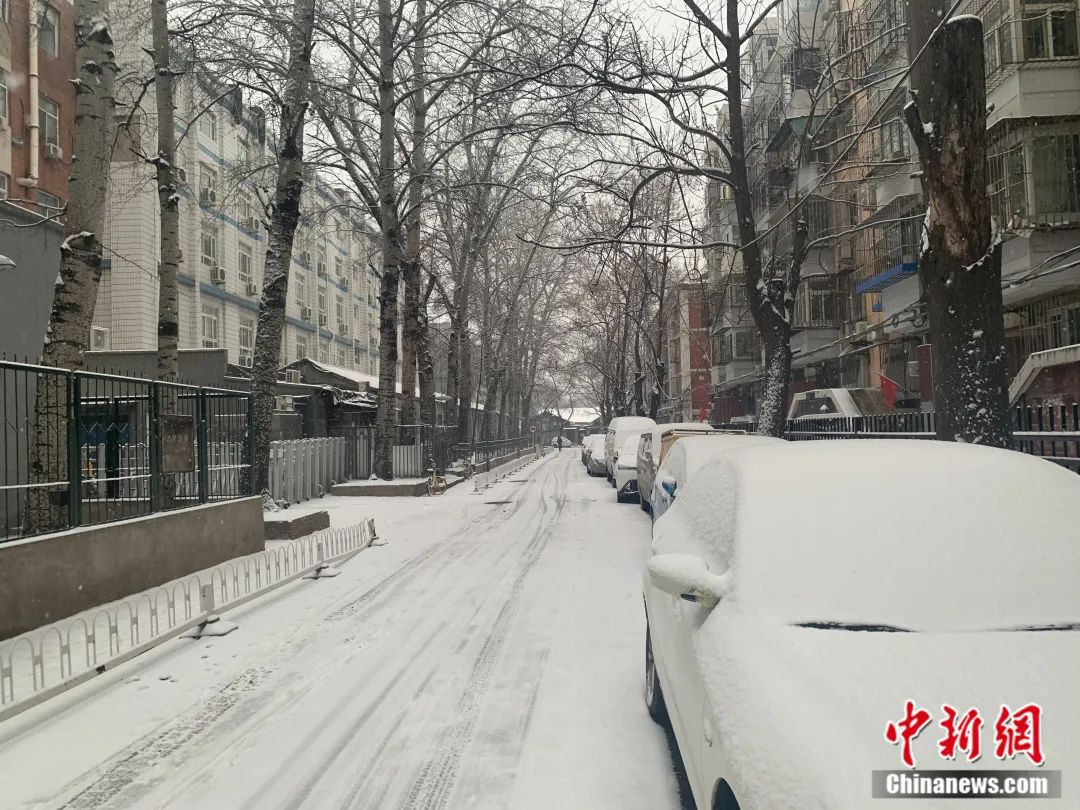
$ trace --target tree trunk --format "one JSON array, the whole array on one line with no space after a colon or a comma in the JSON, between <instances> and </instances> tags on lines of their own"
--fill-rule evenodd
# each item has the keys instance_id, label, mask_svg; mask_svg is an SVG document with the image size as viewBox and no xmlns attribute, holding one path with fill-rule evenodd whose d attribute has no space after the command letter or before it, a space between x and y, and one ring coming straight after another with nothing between
<instances>
[{"instance_id":1,"label":"tree trunk","mask_svg":"<svg viewBox=\"0 0 1080 810\"><path fill-rule=\"evenodd\" d=\"M983 38L983 24L977 17L966 16L950 20L930 39L947 8L940 0L913 0L909 5L909 59L931 40L920 60L915 61L911 76L913 101L904 112L920 157L923 192L928 207L918 271L928 316L933 357L934 396L938 438L1007 447L1011 444L1005 361L1000 242L992 234L986 175L987 146Z\"/></svg>"},{"instance_id":2,"label":"tree trunk","mask_svg":"<svg viewBox=\"0 0 1080 810\"><path fill-rule=\"evenodd\" d=\"M277 160L277 174L265 263L263 287L260 301L252 372L253 424L252 492L261 493L269 489L269 465L274 393L279 367L293 242L300 215L300 206L303 183L305 117L308 108L314 14L314 0L294 0L292 25L288 34L289 58L281 103L281 124Z\"/></svg>"},{"instance_id":3,"label":"tree trunk","mask_svg":"<svg viewBox=\"0 0 1080 810\"><path fill-rule=\"evenodd\" d=\"M398 301L401 262L400 231L398 220L395 177L396 167L396 141L394 53L395 24L391 0L378 0L380 78L378 100L380 135L379 164L379 206L381 225L383 269L379 296L380 312L380 364L373 466L375 475L382 480L393 480L392 449L398 439L397 431L396 392L398 365Z\"/></svg>"},{"instance_id":4,"label":"tree trunk","mask_svg":"<svg viewBox=\"0 0 1080 810\"><path fill-rule=\"evenodd\" d=\"M472 411L472 389L473 385L472 370L472 343L468 332L467 321L463 321L463 327L459 333L461 366L460 370L459 405L458 423L459 429L459 441L466 442L471 441Z\"/></svg>"},{"instance_id":5,"label":"tree trunk","mask_svg":"<svg viewBox=\"0 0 1080 810\"><path fill-rule=\"evenodd\" d=\"M412 146L408 184L408 209L405 221L405 260L402 266L404 288L401 373L402 383L401 422L407 425L418 423L415 396L421 325L420 302L421 293L420 286L421 218L423 183L426 169L425 150L427 119L425 31L427 27L426 0L417 0L415 13L414 32L415 42L412 55L413 111Z\"/></svg>"},{"instance_id":6,"label":"tree trunk","mask_svg":"<svg viewBox=\"0 0 1080 810\"><path fill-rule=\"evenodd\" d=\"M451 325L448 335L447 364L447 387L446 394L448 399L446 407L446 425L459 425L458 405L459 387L459 332L453 315L451 313L450 320Z\"/></svg>"},{"instance_id":7,"label":"tree trunk","mask_svg":"<svg viewBox=\"0 0 1080 810\"><path fill-rule=\"evenodd\" d=\"M100 238L104 228L104 205L110 173L114 124L114 92L116 69L107 0L76 0L74 7L77 70L74 142L68 200L65 216L65 234L47 334L42 354L41 364L76 370L83 367L101 273L102 245ZM79 425L69 434L66 381L63 375L39 374L35 391L35 428L31 443L30 471L33 482L48 485L69 480L67 441L78 436ZM65 528L78 511L70 508L82 495L57 485L31 489L27 517L30 530L39 533Z\"/></svg>"},{"instance_id":8,"label":"tree trunk","mask_svg":"<svg viewBox=\"0 0 1080 810\"><path fill-rule=\"evenodd\" d=\"M430 426L424 430L429 438L429 451L426 466L433 469L434 460L430 452L437 437L434 368L427 311L427 301L426 296L419 310L418 339L418 365L419 409L420 423Z\"/></svg>"},{"instance_id":9,"label":"tree trunk","mask_svg":"<svg viewBox=\"0 0 1080 810\"><path fill-rule=\"evenodd\" d=\"M174 78L170 62L170 37L168 27L168 0L152 0L151 6L157 126L156 180L159 200L160 250L157 379L175 382L178 378L178 338L179 328L177 279L181 257L179 234L179 194L175 180ZM176 409L171 396L162 406L169 411Z\"/></svg>"}]
</instances>

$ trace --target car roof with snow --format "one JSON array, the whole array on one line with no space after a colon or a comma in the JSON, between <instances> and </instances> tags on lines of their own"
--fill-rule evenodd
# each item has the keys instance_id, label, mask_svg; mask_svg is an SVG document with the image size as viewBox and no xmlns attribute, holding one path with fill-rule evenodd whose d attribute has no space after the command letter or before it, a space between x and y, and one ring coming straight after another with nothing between
<instances>
[{"instance_id":1,"label":"car roof with snow","mask_svg":"<svg viewBox=\"0 0 1080 810\"><path fill-rule=\"evenodd\" d=\"M784 445L789 444L778 438L754 434L724 433L713 433L700 436L686 436L679 439L672 447L661 466L666 471L677 465L682 465L684 480L688 481L695 471L719 453L763 445L779 444Z\"/></svg>"},{"instance_id":2,"label":"car roof with snow","mask_svg":"<svg viewBox=\"0 0 1080 810\"><path fill-rule=\"evenodd\" d=\"M692 476L658 526L675 516L664 530L697 532L715 556L733 566L737 588L749 602L759 602L787 621L834 621L884 623L908 629L967 630L1080 623L1080 476L1048 461L1014 451L948 442L897 439L795 442L733 451L713 457Z\"/></svg>"},{"instance_id":3,"label":"car roof with snow","mask_svg":"<svg viewBox=\"0 0 1080 810\"><path fill-rule=\"evenodd\" d=\"M636 429L642 432L652 427L656 424L654 420L648 417L636 416L623 416L613 418L607 427L608 431L632 430Z\"/></svg>"}]
</instances>

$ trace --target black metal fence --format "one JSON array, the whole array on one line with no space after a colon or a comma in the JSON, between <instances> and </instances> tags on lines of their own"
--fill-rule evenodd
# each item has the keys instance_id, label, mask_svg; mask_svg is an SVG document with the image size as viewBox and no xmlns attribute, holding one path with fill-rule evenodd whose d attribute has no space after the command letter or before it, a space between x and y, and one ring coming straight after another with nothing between
<instances>
[{"instance_id":1,"label":"black metal fence","mask_svg":"<svg viewBox=\"0 0 1080 810\"><path fill-rule=\"evenodd\" d=\"M1080 472L1080 404L1017 407L1012 411L1013 445L1015 450L1046 458ZM898 413L857 417L826 417L791 420L787 421L785 436L790 440L864 439L871 438L903 438L934 439L936 435L936 413ZM722 429L747 432L753 432L755 425L751 423L731 423L716 426Z\"/></svg>"},{"instance_id":2,"label":"black metal fence","mask_svg":"<svg viewBox=\"0 0 1080 810\"><path fill-rule=\"evenodd\" d=\"M0 360L0 390L3 425L0 448L3 464L0 477L0 542L83 525L92 525L161 511L247 495L250 491L250 397L246 392L168 383L103 373L81 372Z\"/></svg>"}]
</instances>

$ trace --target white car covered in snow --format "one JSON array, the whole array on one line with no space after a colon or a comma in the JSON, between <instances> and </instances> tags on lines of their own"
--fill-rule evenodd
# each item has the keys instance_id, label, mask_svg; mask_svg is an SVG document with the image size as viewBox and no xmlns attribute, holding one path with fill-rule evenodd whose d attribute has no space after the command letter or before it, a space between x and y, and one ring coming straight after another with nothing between
<instances>
[{"instance_id":1,"label":"white car covered in snow","mask_svg":"<svg viewBox=\"0 0 1080 810\"><path fill-rule=\"evenodd\" d=\"M630 437L638 438L643 433L654 428L656 424L654 420L648 417L632 416L614 417L607 426L605 442L605 454L607 462L607 474L610 481L614 483L617 458L622 447ZM634 455L636 460L636 443Z\"/></svg>"},{"instance_id":2,"label":"white car covered in snow","mask_svg":"<svg viewBox=\"0 0 1080 810\"><path fill-rule=\"evenodd\" d=\"M586 450L586 456L585 461L587 473L591 476L607 476L607 467L605 449L605 437L603 433L586 437L586 440L589 444Z\"/></svg>"},{"instance_id":3,"label":"white car covered in snow","mask_svg":"<svg viewBox=\"0 0 1080 810\"><path fill-rule=\"evenodd\" d=\"M581 446L581 460L582 464L587 466L588 456L589 452L599 443L600 448L603 446L604 438L604 434L589 434L582 439Z\"/></svg>"},{"instance_id":4,"label":"white car covered in snow","mask_svg":"<svg viewBox=\"0 0 1080 810\"><path fill-rule=\"evenodd\" d=\"M753 434L729 434L715 433L701 436L684 436L672 445L652 480L649 498L652 516L655 521L666 512L675 499L677 491L684 486L694 472L716 454L737 449L768 444L786 444L781 439Z\"/></svg>"},{"instance_id":5,"label":"white car covered in snow","mask_svg":"<svg viewBox=\"0 0 1080 810\"><path fill-rule=\"evenodd\" d=\"M861 810L872 806L872 772L945 769L987 774L989 769L1024 769L1032 776L1074 768L1080 754L1080 477L1048 461L1008 450L917 440L853 440L756 447L717 455L692 475L675 504L657 523L644 581L647 621L645 698L653 718L671 724L700 810ZM979 808L986 802L921 798L903 803L914 810ZM953 740L952 759L940 747L973 710L981 722ZM1027 802L1023 806L1075 806L1076 788L1064 787L1067 802Z\"/></svg>"}]
</instances>

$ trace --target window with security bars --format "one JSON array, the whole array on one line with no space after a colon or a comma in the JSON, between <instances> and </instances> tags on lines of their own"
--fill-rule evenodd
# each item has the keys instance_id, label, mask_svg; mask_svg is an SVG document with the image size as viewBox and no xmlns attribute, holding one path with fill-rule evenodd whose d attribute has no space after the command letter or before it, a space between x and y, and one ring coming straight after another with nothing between
<instances>
[{"instance_id":1,"label":"window with security bars","mask_svg":"<svg viewBox=\"0 0 1080 810\"><path fill-rule=\"evenodd\" d=\"M1034 125L1005 123L995 128L990 135L988 162L989 188L993 215L1001 227L1012 230L1040 227L1072 226L1080 222L1080 120Z\"/></svg>"}]
</instances>

